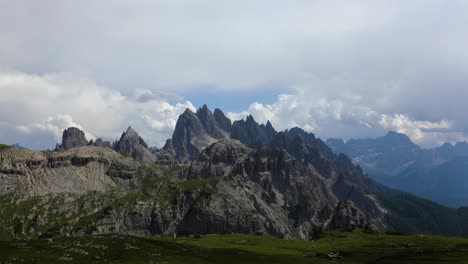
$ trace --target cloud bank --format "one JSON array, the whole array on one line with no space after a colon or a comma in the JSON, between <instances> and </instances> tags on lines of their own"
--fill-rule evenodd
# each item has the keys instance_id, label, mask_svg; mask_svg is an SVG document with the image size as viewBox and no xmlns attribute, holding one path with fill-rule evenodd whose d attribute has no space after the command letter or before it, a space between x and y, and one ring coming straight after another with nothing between
<instances>
[{"instance_id":1,"label":"cloud bank","mask_svg":"<svg viewBox=\"0 0 468 264\"><path fill-rule=\"evenodd\" d=\"M149 91L136 91L132 97L123 95L118 91L107 88L86 80L75 79L70 76L54 75L34 75L16 72L0 73L0 89L2 93L0 100L0 136L4 142L11 143L18 142L34 149L53 148L56 142L60 142L63 129L74 126L84 130L88 139L102 137L112 140L118 139L121 132L131 125L152 145L161 146L171 135L178 116L187 108L195 110L194 106L188 101L182 101L171 104L169 99L153 94Z\"/></svg>"},{"instance_id":2,"label":"cloud bank","mask_svg":"<svg viewBox=\"0 0 468 264\"><path fill-rule=\"evenodd\" d=\"M345 100L331 100L306 93L294 94L280 94L273 104L262 104L258 102L254 102L244 111L236 113L230 111L227 116L234 120L244 118L250 114L257 120L263 124L269 119L275 128L282 130L297 126L314 133L323 139L337 137L341 137L345 139L382 136L386 131L391 130L406 134L416 143L426 147L438 146L446 142L453 142L466 141L467 137L462 132L454 130L454 125L445 119L436 122L425 120L412 120L408 115L400 113L388 114L376 111L357 98L349 98Z\"/></svg>"},{"instance_id":3,"label":"cloud bank","mask_svg":"<svg viewBox=\"0 0 468 264\"><path fill-rule=\"evenodd\" d=\"M173 128L176 116L186 107L194 108L190 97L195 94L199 103L207 91L218 96L207 98L207 105L233 104L228 94L236 93L252 100L246 105L237 105L230 115L236 119L251 113L260 120L270 119L280 128L298 125L323 137L378 137L390 129L407 133L417 142L428 147L444 141L465 140L468 130L467 104L468 90L468 55L465 45L468 41L468 1L417 0L297 1L291 2L269 1L155 1L151 0L121 1L19 1L0 1L0 91L3 97L0 118L0 134L6 143L35 131L53 135L67 123L81 125L90 135L116 138L128 124L138 128L151 144L160 145ZM51 139L34 140L25 138L31 146L53 145ZM267 99L261 100L258 93L265 93Z\"/></svg>"}]
</instances>

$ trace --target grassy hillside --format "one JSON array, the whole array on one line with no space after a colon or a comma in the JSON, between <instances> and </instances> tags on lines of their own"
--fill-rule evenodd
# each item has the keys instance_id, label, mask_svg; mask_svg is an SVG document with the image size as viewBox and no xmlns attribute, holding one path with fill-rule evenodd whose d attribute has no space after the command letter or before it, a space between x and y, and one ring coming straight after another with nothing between
<instances>
[{"instance_id":1,"label":"grassy hillside","mask_svg":"<svg viewBox=\"0 0 468 264\"><path fill-rule=\"evenodd\" d=\"M417 197L413 195L398 191L389 191L384 194L379 195L379 199L383 206L391 212L385 218L386 224L393 230L407 234L424 233L451 236L461 236L468 237L468 208L453 209L446 207L429 200Z\"/></svg>"},{"instance_id":2,"label":"grassy hillside","mask_svg":"<svg viewBox=\"0 0 468 264\"><path fill-rule=\"evenodd\" d=\"M3 144L0 144L0 151L6 149L11 148L11 146Z\"/></svg>"},{"instance_id":3,"label":"grassy hillside","mask_svg":"<svg viewBox=\"0 0 468 264\"><path fill-rule=\"evenodd\" d=\"M378 233L369 234L356 230L352 232L344 232L336 231L328 233L322 239L315 241L294 241L262 236L236 235L209 235L196 238L172 238L162 237L142 238L107 236L60 239L49 241L30 241L0 242L0 263L447 263L468 263L468 239L419 235L407 236Z\"/></svg>"}]
</instances>

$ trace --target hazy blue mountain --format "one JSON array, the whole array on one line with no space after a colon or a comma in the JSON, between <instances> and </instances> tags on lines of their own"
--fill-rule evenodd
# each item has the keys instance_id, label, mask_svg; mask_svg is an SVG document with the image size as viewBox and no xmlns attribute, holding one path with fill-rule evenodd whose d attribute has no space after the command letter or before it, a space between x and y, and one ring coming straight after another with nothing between
<instances>
[{"instance_id":1,"label":"hazy blue mountain","mask_svg":"<svg viewBox=\"0 0 468 264\"><path fill-rule=\"evenodd\" d=\"M390 131L386 136L373 139L351 139L346 142L340 139L329 139L325 142L336 152L344 153L352 158L354 162L360 165L369 176L385 184L438 202L453 207L468 205L468 143L460 142L454 145L446 143L439 147L430 149L424 149L415 144L404 134Z\"/></svg>"},{"instance_id":2,"label":"hazy blue mountain","mask_svg":"<svg viewBox=\"0 0 468 264\"><path fill-rule=\"evenodd\" d=\"M23 149L27 150L27 148L23 146L18 143L16 143L10 146L17 148L18 149Z\"/></svg>"}]
</instances>

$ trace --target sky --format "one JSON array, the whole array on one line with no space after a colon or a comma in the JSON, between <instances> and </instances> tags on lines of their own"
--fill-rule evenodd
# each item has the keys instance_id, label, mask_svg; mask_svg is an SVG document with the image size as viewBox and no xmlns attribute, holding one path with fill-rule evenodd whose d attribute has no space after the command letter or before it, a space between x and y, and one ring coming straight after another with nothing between
<instances>
[{"instance_id":1,"label":"sky","mask_svg":"<svg viewBox=\"0 0 468 264\"><path fill-rule=\"evenodd\" d=\"M70 1L0 0L0 142L8 144L18 143L32 149L54 148L65 128L75 126L84 130L88 139L100 137L110 140L116 140L128 126L133 126L150 145L160 147L171 136L178 116L187 108L194 110L206 103L212 109L219 107L233 120L244 118L249 114L262 123L270 120L278 131L298 125L322 138L339 137L346 139L383 136L389 129L408 134L413 141L425 147L434 147L446 142L466 141L468 136L468 54L466 44L468 40L468 1L458 0L371 0L339 1L330 0L266 1L181 1L136 0Z\"/></svg>"}]
</instances>

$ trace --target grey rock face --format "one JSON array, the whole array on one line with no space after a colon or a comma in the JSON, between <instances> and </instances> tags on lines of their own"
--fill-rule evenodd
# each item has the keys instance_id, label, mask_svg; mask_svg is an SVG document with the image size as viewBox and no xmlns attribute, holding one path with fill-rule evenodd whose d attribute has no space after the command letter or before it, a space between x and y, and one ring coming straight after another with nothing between
<instances>
[{"instance_id":1,"label":"grey rock face","mask_svg":"<svg viewBox=\"0 0 468 264\"><path fill-rule=\"evenodd\" d=\"M231 125L231 120L225 116L223 112L220 109L216 108L213 113L216 121L218 125L221 129L225 131L230 132L232 124Z\"/></svg>"},{"instance_id":2,"label":"grey rock face","mask_svg":"<svg viewBox=\"0 0 468 264\"><path fill-rule=\"evenodd\" d=\"M252 150L236 140L229 139L225 139L217 142L205 149L195 161L191 163L188 172L187 177L191 179L196 178L205 178L221 176L228 176L231 172L236 164L244 158Z\"/></svg>"},{"instance_id":3,"label":"grey rock face","mask_svg":"<svg viewBox=\"0 0 468 264\"><path fill-rule=\"evenodd\" d=\"M112 148L112 146L110 142L108 141L103 141L101 138L97 138L95 142L92 143L94 144L90 144L94 146L101 147Z\"/></svg>"},{"instance_id":4,"label":"grey rock face","mask_svg":"<svg viewBox=\"0 0 468 264\"><path fill-rule=\"evenodd\" d=\"M171 142L173 150L175 154L175 159L181 162L187 162L196 158L202 150L218 140L228 137L230 131L225 129L230 126L230 122L220 110L216 111L216 117L205 105L195 113L188 109L179 117ZM170 144L163 148L169 150L170 148Z\"/></svg>"},{"instance_id":5,"label":"grey rock face","mask_svg":"<svg viewBox=\"0 0 468 264\"><path fill-rule=\"evenodd\" d=\"M207 105L205 103L202 108L198 109L196 114L200 121L203 126L204 129L208 135L216 139L220 139L227 138L229 135L229 130L222 129L224 128L222 127L227 125L225 123L219 124L218 121L219 120L222 122L226 122L226 118L224 120L220 113L218 113L218 119L214 116L212 112L208 109ZM230 120L229 123L230 125Z\"/></svg>"},{"instance_id":6,"label":"grey rock face","mask_svg":"<svg viewBox=\"0 0 468 264\"><path fill-rule=\"evenodd\" d=\"M384 215L378 209L375 201L367 197L369 190L363 190L358 186L350 183L344 167L341 171L331 163L330 167L333 175L322 176L312 167L305 163L295 159L285 151L277 148L263 147L256 150L250 149L233 140L223 140L214 144L202 152L199 158L192 163L188 172L188 178L209 178L217 176L233 177L240 176L245 180L252 182L261 187L264 194L261 199L270 206L275 203L282 208L281 215L288 215L288 219L273 218L275 223L293 221L297 229L289 227L288 235L304 238L311 238L316 231L326 228L323 224L329 222L334 211L341 207L335 207L338 201L357 203L356 208L364 208L365 213L352 215L349 226L367 228L371 225L382 227L378 219ZM337 197L342 188L345 195L341 197ZM286 225L275 229L287 230ZM340 226L343 226L344 216L340 221ZM340 180L334 175L340 175ZM369 210L369 215L365 210Z\"/></svg>"},{"instance_id":7,"label":"grey rock face","mask_svg":"<svg viewBox=\"0 0 468 264\"><path fill-rule=\"evenodd\" d=\"M377 224L366 214L359 209L352 201L348 201L338 203L334 211L333 216L328 225L326 229L337 229L352 230L358 227L364 228L366 230L372 231L376 231L379 229Z\"/></svg>"},{"instance_id":8,"label":"grey rock face","mask_svg":"<svg viewBox=\"0 0 468 264\"><path fill-rule=\"evenodd\" d=\"M32 196L66 192L69 193L84 193L88 191L104 191L108 188L115 187L115 184L106 174L109 168L112 167L112 161L121 156L110 149L94 147L80 147L58 152L37 152L12 148L9 152L1 153L0 178L1 185L0 190L0 195L15 193L21 195L28 195Z\"/></svg>"},{"instance_id":9,"label":"grey rock face","mask_svg":"<svg viewBox=\"0 0 468 264\"><path fill-rule=\"evenodd\" d=\"M167 139L165 144L162 149L162 151L165 151L167 153L171 153L169 154L175 155L175 152L172 139Z\"/></svg>"},{"instance_id":10,"label":"grey rock face","mask_svg":"<svg viewBox=\"0 0 468 264\"><path fill-rule=\"evenodd\" d=\"M113 149L122 154L127 155L145 162L154 162L156 159L155 155L149 150L148 146L144 140L140 137L136 131L129 127L126 132L124 132L119 140L115 143Z\"/></svg>"},{"instance_id":11,"label":"grey rock face","mask_svg":"<svg viewBox=\"0 0 468 264\"><path fill-rule=\"evenodd\" d=\"M202 149L207 146L216 141L214 138L210 137L204 129L203 125L195 113L188 109L178 118L172 139L172 143L175 151L175 158L182 162L187 162L197 157Z\"/></svg>"},{"instance_id":12,"label":"grey rock face","mask_svg":"<svg viewBox=\"0 0 468 264\"><path fill-rule=\"evenodd\" d=\"M351 160L342 154L336 156L321 140L313 138L309 135L308 142L303 138L304 132L297 133L297 130L292 139L287 132L280 132L276 138L272 142L272 146L284 149L302 163L312 166L321 176L327 180L337 198L341 201L345 201L350 200L364 210L370 216L374 218L378 218L383 216L383 212L379 209L377 204L369 195L376 192L381 186L374 182L364 175L360 167L354 165Z\"/></svg>"},{"instance_id":13,"label":"grey rock face","mask_svg":"<svg viewBox=\"0 0 468 264\"><path fill-rule=\"evenodd\" d=\"M253 232L261 234L271 234L288 238L295 238L308 239L312 238L325 228L324 223L330 218L337 201L332 191L323 178L315 172L294 159L283 150L265 147L255 150L248 148L236 140L221 140L203 151L198 159L192 162L188 172L188 177L197 179L202 178L207 179L222 176L228 179L235 179L235 183L230 183L221 187L227 189L221 192L231 198L217 206L218 201L212 201L207 208L209 214L198 212L191 221L196 221L203 227L202 222L207 221L210 227L218 226L226 228L228 232ZM226 215L227 208L232 208L228 215ZM218 208L221 204L225 207Z\"/></svg>"},{"instance_id":14,"label":"grey rock face","mask_svg":"<svg viewBox=\"0 0 468 264\"><path fill-rule=\"evenodd\" d=\"M236 121L232 124L230 138L238 140L243 143L250 147L255 148L267 145L273 140L277 133L268 121L266 126L262 124L260 126L251 115L249 115L246 120L242 120Z\"/></svg>"},{"instance_id":15,"label":"grey rock face","mask_svg":"<svg viewBox=\"0 0 468 264\"><path fill-rule=\"evenodd\" d=\"M0 180L1 208L9 208L9 214L0 214L0 232L19 239L31 239L66 236L114 234L143 236L152 235L231 233L265 234L294 239L314 239L325 229L362 227L369 229L382 228L383 215L374 213L371 198L377 191L364 186L365 182L355 166L342 154L332 161L333 174L326 177L317 172L312 164L296 159L284 150L276 147L266 147L252 149L233 139L223 139L209 146L191 164L164 164L146 163L123 156L108 148L87 146L58 152L38 152L9 148L0 152ZM20 200L22 207L17 206Z\"/></svg>"},{"instance_id":16,"label":"grey rock face","mask_svg":"<svg viewBox=\"0 0 468 264\"><path fill-rule=\"evenodd\" d=\"M69 149L77 147L87 146L89 143L87 139L85 137L85 133L79 129L75 127L71 127L64 130L62 137L62 144L56 147L59 149Z\"/></svg>"}]
</instances>

